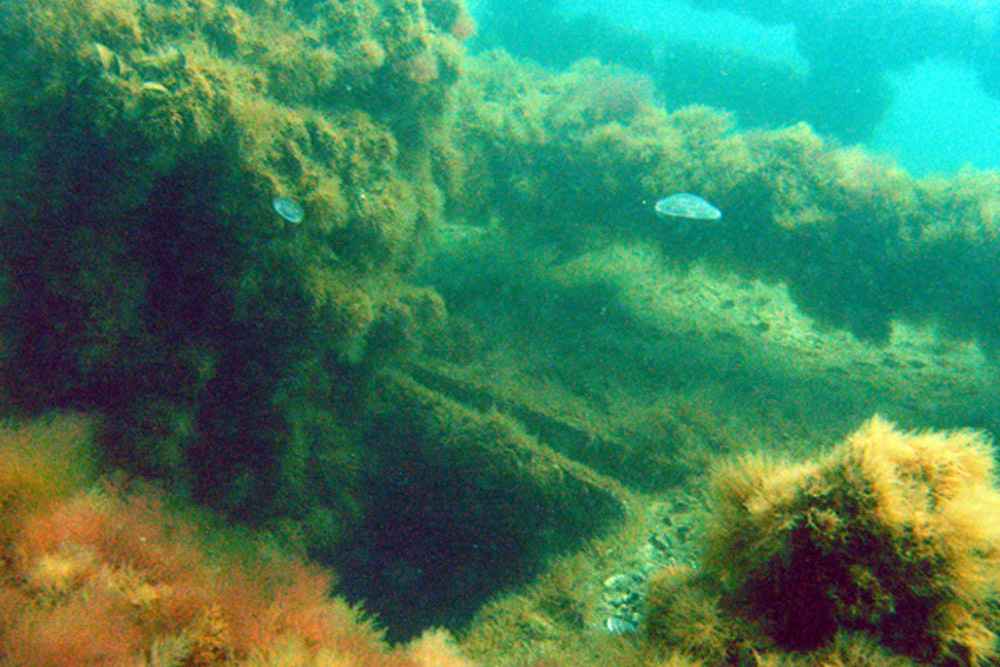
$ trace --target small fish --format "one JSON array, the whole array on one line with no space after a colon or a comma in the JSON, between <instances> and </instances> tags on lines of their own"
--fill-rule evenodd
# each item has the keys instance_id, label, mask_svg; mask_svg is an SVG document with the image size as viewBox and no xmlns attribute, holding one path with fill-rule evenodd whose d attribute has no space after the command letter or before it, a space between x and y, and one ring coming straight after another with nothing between
<instances>
[{"instance_id":1,"label":"small fish","mask_svg":"<svg viewBox=\"0 0 1000 667\"><path fill-rule=\"evenodd\" d=\"M721 211L700 196L689 193L676 193L663 198L656 202L654 209L657 216L663 218L678 218L694 220L719 220L722 216Z\"/></svg>"},{"instance_id":2,"label":"small fish","mask_svg":"<svg viewBox=\"0 0 1000 667\"><path fill-rule=\"evenodd\" d=\"M288 222L294 224L300 223L304 219L305 213L303 207L297 202L290 198L282 196L276 196L272 202L272 206L275 212L282 218Z\"/></svg>"}]
</instances>

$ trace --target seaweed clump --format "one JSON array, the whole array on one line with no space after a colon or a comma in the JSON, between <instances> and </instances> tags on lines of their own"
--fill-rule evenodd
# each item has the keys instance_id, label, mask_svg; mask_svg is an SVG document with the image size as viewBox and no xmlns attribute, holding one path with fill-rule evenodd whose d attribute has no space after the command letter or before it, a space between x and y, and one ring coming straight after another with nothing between
<instances>
[{"instance_id":1,"label":"seaweed clump","mask_svg":"<svg viewBox=\"0 0 1000 667\"><path fill-rule=\"evenodd\" d=\"M882 664L908 659L925 664L982 665L996 659L999 619L994 601L1000 580L1000 494L994 482L992 450L985 436L977 432L905 433L877 416L821 460L791 466L750 457L717 470L712 486L712 515L707 528L704 567L698 573L675 568L662 574L652 585L648 631L653 643L712 661L771 651L820 652L827 655L859 650L860 643L876 642L864 664Z\"/></svg>"},{"instance_id":2,"label":"seaweed clump","mask_svg":"<svg viewBox=\"0 0 1000 667\"><path fill-rule=\"evenodd\" d=\"M210 520L170 506L161 491L120 478L93 481L84 464L93 448L94 422L70 413L25 423L4 423L0 429L0 454L7 465L0 469L0 502L5 510L0 521L0 661L12 667L75 665L186 665L190 667L218 667L242 665L342 665L346 667L471 667L445 631L432 629L405 646L390 647L368 617L342 599L328 596L332 574L262 539L254 540L234 530L223 532ZM53 460L52 450L64 455Z\"/></svg>"}]
</instances>

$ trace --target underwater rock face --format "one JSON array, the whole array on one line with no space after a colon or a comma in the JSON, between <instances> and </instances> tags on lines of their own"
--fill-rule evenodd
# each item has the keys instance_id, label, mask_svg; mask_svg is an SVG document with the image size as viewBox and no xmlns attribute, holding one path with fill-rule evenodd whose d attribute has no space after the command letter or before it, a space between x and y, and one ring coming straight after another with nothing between
<instances>
[{"instance_id":1,"label":"underwater rock face","mask_svg":"<svg viewBox=\"0 0 1000 667\"><path fill-rule=\"evenodd\" d=\"M658 217L665 218L679 218L697 220L719 220L722 216L721 211L700 196L689 193L676 193L661 199L655 204L654 210Z\"/></svg>"},{"instance_id":2,"label":"underwater rock face","mask_svg":"<svg viewBox=\"0 0 1000 667\"><path fill-rule=\"evenodd\" d=\"M354 544L334 555L333 562L341 577L341 589L350 599L360 599L387 624L389 639L404 639L429 624L462 624L491 596L504 587L528 580L548 555L579 546L581 541L622 519L626 506L614 490L529 434L515 418L496 412L480 412L401 373L388 373L376 378L369 413L361 418L366 422L365 437L388 463L370 490L370 510ZM385 563L373 572L372 563Z\"/></svg>"},{"instance_id":3,"label":"underwater rock face","mask_svg":"<svg viewBox=\"0 0 1000 667\"><path fill-rule=\"evenodd\" d=\"M0 40L11 46L0 64L0 157L0 229L12 242L0 250L0 284L4 285L0 387L30 411L66 404L111 411L108 449L117 466L172 482L184 479L194 498L241 518L273 515L306 526L311 545L332 545L355 514L354 467L338 465L358 445L350 432L351 415L336 414L363 382L344 382L378 345L379 360L416 341L439 310L433 294L409 289L406 276L442 206L430 169L426 135L438 120L463 58L458 36L468 35L467 14L462 0L257 3L186 0L0 0ZM404 68L419 53L425 72ZM280 227L302 223L308 210L309 223L283 235Z\"/></svg>"}]
</instances>

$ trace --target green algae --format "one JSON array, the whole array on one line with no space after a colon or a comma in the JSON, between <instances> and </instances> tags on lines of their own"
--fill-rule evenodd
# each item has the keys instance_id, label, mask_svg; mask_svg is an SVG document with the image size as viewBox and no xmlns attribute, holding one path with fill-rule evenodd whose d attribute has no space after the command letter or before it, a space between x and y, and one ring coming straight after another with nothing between
<instances>
[{"instance_id":1,"label":"green algae","mask_svg":"<svg viewBox=\"0 0 1000 667\"><path fill-rule=\"evenodd\" d=\"M434 606L407 603L408 560L351 584L412 631L431 613L459 625L494 588L539 572L544 559L621 519L617 500L668 491L700 474L713 458L753 446L811 451L878 407L915 423L979 420L996 400L994 373L966 338L990 351L996 342L996 176L972 172L918 182L890 162L827 141L804 123L773 131L742 132L732 114L701 106L666 111L642 76L588 59L557 75L497 53L466 59L461 46L466 9L458 2L97 2L17 3L1 2L0 34L16 46L0 70L0 230L6 242L0 250L0 387L12 406L30 412L54 406L86 407L108 415L103 446L108 462L163 481L252 524L268 527L326 561L367 553L362 540L414 517L427 535L446 523L450 532L419 555L456 543L490 546L486 557L471 547L425 575L439 584ZM669 191L698 191L727 212L718 229L669 232L651 218L652 203ZM561 623L577 634L601 623L586 605L564 594L544 601L555 620L525 621L543 636ZM476 471L465 495L386 519L414 489L421 498ZM300 225L277 225L271 203L279 194L300 201L308 214ZM604 647L597 654L636 661L635 649ZM466 232L449 241L437 232L445 219ZM405 462L414 478L384 478ZM505 488L504 504L491 504L489 490ZM911 329L930 322L943 336Z\"/></svg>"},{"instance_id":2,"label":"green algae","mask_svg":"<svg viewBox=\"0 0 1000 667\"><path fill-rule=\"evenodd\" d=\"M749 450L788 451L808 457L878 410L915 426L960 427L971 423L996 429L995 306L995 175L970 171L949 177L915 180L889 160L825 140L804 123L773 131L741 132L730 114L702 107L663 111L631 80L635 103L623 114L618 100L596 98L589 82L600 65L591 61L554 74L495 53L473 58L455 92L455 106L435 166L452 214L467 232L448 236L424 275L443 295L451 313L444 337L422 366L442 392L470 403L496 406L528 426L561 454L657 498L678 492L679 482L694 492L709 461ZM593 634L606 623L594 606L593 582L578 579L589 567L593 578L643 571L639 545L615 564L586 549L557 562L524 593L512 593L481 610L469 634L478 654L505 664L682 664L723 662L746 648L738 632L755 633L750 621L717 634L716 597L686 595L659 627L671 638L650 650ZM649 218L652 201L673 189L704 192L726 212L719 228L666 231ZM873 664L914 664L879 645L844 633L828 638L814 659ZM969 654L984 655L990 641L979 624L966 639ZM706 652L681 655L685 642L702 642ZM795 664L795 656L777 651L764 659ZM636 539L636 527L627 520L619 539Z\"/></svg>"},{"instance_id":3,"label":"green algae","mask_svg":"<svg viewBox=\"0 0 1000 667\"><path fill-rule=\"evenodd\" d=\"M616 238L662 241L667 252L682 261L704 260L725 269L787 283L801 308L821 321L848 329L860 338L885 343L893 320L934 321L958 335L971 335L991 349L997 328L985 322L969 327L972 320L997 318L991 297L995 272L984 270L994 253L992 175L972 172L953 178L915 180L889 161L823 139L804 123L777 130L739 132L731 115L705 107L686 107L668 114L652 102L640 79L586 60L557 75L546 73L497 54L488 54L473 62L458 89L441 179L450 195L449 210L470 220L498 213L539 246L581 245ZM647 205L674 190L697 192L727 212L722 225L700 236L671 236L650 231ZM983 289L951 283L944 275L983 277ZM617 84L594 91L593 80L617 80ZM969 306L962 316L951 314L957 301Z\"/></svg>"},{"instance_id":4,"label":"green algae","mask_svg":"<svg viewBox=\"0 0 1000 667\"><path fill-rule=\"evenodd\" d=\"M351 469L335 462L361 457L356 434L341 424L351 387L283 399L306 366L319 387L353 373L350 369L419 345L422 327L435 327L445 311L431 291L411 288L404 279L441 204L428 170L426 140L441 114L445 93L457 78L463 49L451 28L467 12L460 1L356 3L66 0L65 2L0 2L0 34L11 47L0 73L3 161L0 171L0 231L7 240L3 252L5 360L0 380L13 403L29 411L67 404L109 413L105 444L109 461L172 483L211 504L259 523L301 521L316 543L335 543L358 514ZM295 197L309 213L293 230L276 224L269 203L278 195ZM316 456L327 462L306 479L302 473ZM314 486L339 490L327 493L306 492Z\"/></svg>"}]
</instances>

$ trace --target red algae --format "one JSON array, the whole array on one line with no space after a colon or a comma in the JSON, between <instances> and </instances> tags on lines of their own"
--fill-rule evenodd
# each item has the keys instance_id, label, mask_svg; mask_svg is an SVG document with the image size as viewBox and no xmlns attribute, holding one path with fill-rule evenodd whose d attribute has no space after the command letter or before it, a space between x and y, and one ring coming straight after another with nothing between
<instances>
[{"instance_id":1,"label":"red algae","mask_svg":"<svg viewBox=\"0 0 1000 667\"><path fill-rule=\"evenodd\" d=\"M467 667L445 632L426 642L413 656L406 647L391 648L360 610L330 595L333 573L274 546L212 526L211 517L196 520L171 507L157 488L119 477L39 501L26 494L13 494L10 477L0 478L0 496L6 498L0 549L5 555L0 564L0 652L6 666L141 665L150 656L184 665L236 665L248 660L284 660L293 649L298 659L291 664L336 664L348 667L417 667L444 664ZM20 478L20 486L41 485L41 479ZM436 655L450 655L448 663L434 662Z\"/></svg>"}]
</instances>

